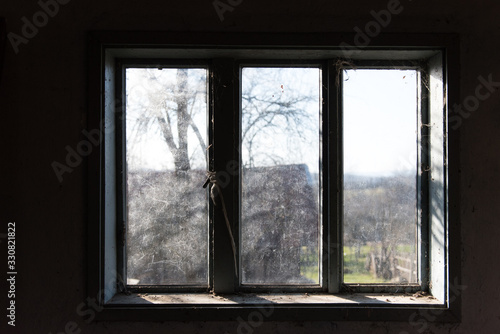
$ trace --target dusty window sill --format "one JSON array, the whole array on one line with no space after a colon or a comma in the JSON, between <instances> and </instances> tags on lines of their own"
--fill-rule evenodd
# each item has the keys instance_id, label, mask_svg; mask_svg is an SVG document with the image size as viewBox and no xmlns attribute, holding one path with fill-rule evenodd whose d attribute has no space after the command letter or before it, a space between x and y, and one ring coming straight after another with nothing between
<instances>
[{"instance_id":1,"label":"dusty window sill","mask_svg":"<svg viewBox=\"0 0 500 334\"><path fill-rule=\"evenodd\" d=\"M368 305L372 306L381 305L395 305L422 306L443 305L440 301L429 295L423 295L418 293L412 294L399 294L389 293L385 294L367 293L345 294L322 294L314 293L252 294L218 295L198 293L134 293L129 295L121 294L115 296L106 304L109 305L170 305L174 306L185 305L265 305L269 304L276 305L309 305L313 304L318 305Z\"/></svg>"},{"instance_id":2,"label":"dusty window sill","mask_svg":"<svg viewBox=\"0 0 500 334\"><path fill-rule=\"evenodd\" d=\"M443 322L454 323L459 322L460 317L439 300L431 296L419 294L371 293L337 294L333 295L321 293L280 293L264 294L256 293L225 295L214 295L206 293L133 293L129 295L121 294L116 295L104 305L101 311L96 315L97 321L238 321L238 319L261 319L265 321L399 321L407 322L432 316L433 322Z\"/></svg>"}]
</instances>

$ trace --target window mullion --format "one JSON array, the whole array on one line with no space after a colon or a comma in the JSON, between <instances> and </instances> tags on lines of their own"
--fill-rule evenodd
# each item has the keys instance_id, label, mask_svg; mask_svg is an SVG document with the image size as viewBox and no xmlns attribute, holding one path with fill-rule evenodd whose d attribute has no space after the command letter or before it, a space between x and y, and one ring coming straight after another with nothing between
<instances>
[{"instance_id":1,"label":"window mullion","mask_svg":"<svg viewBox=\"0 0 500 334\"><path fill-rule=\"evenodd\" d=\"M213 75L211 79L211 88L213 99L213 113L211 123L213 138L212 146L213 161L210 165L217 174L217 178L225 203L225 208L232 227L232 236L237 237L236 229L237 221L233 218L238 217L237 212L237 189L238 175L225 171L237 161L237 140L239 133L235 131L238 120L238 88L234 59L213 59ZM217 293L232 293L235 289L235 268L233 250L231 244L231 238L228 232L221 202L221 196L216 196L217 206L212 206L213 234L213 290ZM234 244L238 244L236 239Z\"/></svg>"},{"instance_id":2,"label":"window mullion","mask_svg":"<svg viewBox=\"0 0 500 334\"><path fill-rule=\"evenodd\" d=\"M325 181L328 185L324 188L328 190L327 203L328 213L327 217L328 243L328 292L333 293L339 293L342 280L341 271L342 273L342 240L341 235L342 219L342 186L343 182L342 177L342 128L341 124L342 120L342 71L336 68L334 61L330 61L328 68L328 77L327 81L328 87L328 100L325 106L326 109L325 114L326 119L325 124L328 124L328 142L326 154L328 172L326 174Z\"/></svg>"},{"instance_id":3,"label":"window mullion","mask_svg":"<svg viewBox=\"0 0 500 334\"><path fill-rule=\"evenodd\" d=\"M427 259L429 258L429 168L430 164L429 157L430 142L429 135L429 97L430 93L426 86L430 80L427 72L423 70L419 71L418 92L418 129L421 129L418 133L418 146L417 151L419 155L418 157L417 192L418 214L417 219L418 225L417 235L418 239L418 267L419 271L418 275L419 281L424 291L428 289L429 277L429 267Z\"/></svg>"},{"instance_id":4,"label":"window mullion","mask_svg":"<svg viewBox=\"0 0 500 334\"><path fill-rule=\"evenodd\" d=\"M127 262L126 257L127 210L126 183L126 177L127 173L126 166L126 132L125 121L126 105L125 68L120 62L116 65L115 72L115 81L116 87L115 92L116 106L119 106L120 110L115 110L115 118L116 130L115 139L117 144L116 149L116 186L117 202L116 200L117 234L117 286L126 285Z\"/></svg>"}]
</instances>

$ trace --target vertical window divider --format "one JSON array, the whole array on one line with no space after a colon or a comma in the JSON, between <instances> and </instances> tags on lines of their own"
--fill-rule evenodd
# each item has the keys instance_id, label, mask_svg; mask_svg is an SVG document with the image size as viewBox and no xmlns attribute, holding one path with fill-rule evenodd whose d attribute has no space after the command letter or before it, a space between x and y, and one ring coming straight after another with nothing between
<instances>
[{"instance_id":1,"label":"vertical window divider","mask_svg":"<svg viewBox=\"0 0 500 334\"><path fill-rule=\"evenodd\" d=\"M236 285L240 290L243 272L241 263L242 263L241 241L242 239L241 233L242 189L242 154L241 150L242 144L242 98L242 64L241 60L237 60L235 66L235 72L237 75L237 89L235 89L237 105L234 113L233 132L235 156L236 167L231 175L235 184L234 189L234 203L233 207L236 209L233 217L235 222L237 222L237 233L234 234L235 242L238 252L237 256L238 264L238 277L236 277Z\"/></svg>"},{"instance_id":2,"label":"vertical window divider","mask_svg":"<svg viewBox=\"0 0 500 334\"><path fill-rule=\"evenodd\" d=\"M328 162L327 166L328 170L325 180L327 184L327 202L325 206L328 211L327 219L328 239L328 293L339 293L342 280L342 203L342 186L343 182L342 163L342 77L342 69L337 65L335 60L330 60L327 68L327 72L328 98L326 116L328 147L326 151Z\"/></svg>"},{"instance_id":3,"label":"vertical window divider","mask_svg":"<svg viewBox=\"0 0 500 334\"><path fill-rule=\"evenodd\" d=\"M213 60L213 76L212 80L213 98L213 113L210 126L213 134L212 144L213 164L214 171L219 175L224 172L231 161L235 161L236 156L234 140L236 135L233 127L238 107L237 98L238 94L237 85L235 81L235 60L223 58ZM212 206L213 234L213 242L211 246L213 250L213 292L218 293L231 293L235 291L236 283L233 252L230 239L220 201L222 197L216 196L217 206ZM231 220L233 236L238 234L235 232L237 209L233 204L237 199L237 192L238 186L235 182L238 178L237 175L230 178L228 184L221 188L226 205L227 215Z\"/></svg>"},{"instance_id":4,"label":"vertical window divider","mask_svg":"<svg viewBox=\"0 0 500 334\"><path fill-rule=\"evenodd\" d=\"M329 137L329 129L330 111L332 107L329 94L329 61L325 60L321 65L321 100L320 129L320 164L319 168L320 182L321 216L320 220L321 226L321 247L320 251L321 259L320 270L321 286L324 291L328 291L329 283L329 242L330 238L329 231L329 203L330 197L328 183L329 167L328 160L330 156L328 143Z\"/></svg>"},{"instance_id":5,"label":"vertical window divider","mask_svg":"<svg viewBox=\"0 0 500 334\"><path fill-rule=\"evenodd\" d=\"M215 106L214 99L215 92L214 87L214 64L210 63L208 66L207 81L207 104L209 110L207 114L207 142L206 155L207 159L206 164L207 172L214 170L214 156L212 146L213 148L213 130L214 110ZM208 228L208 283L209 289L213 290L214 282L214 258L213 254L214 248L213 246L214 242L214 236L213 232L214 224L214 204L210 197L210 184L207 188L208 214L209 225Z\"/></svg>"},{"instance_id":6,"label":"vertical window divider","mask_svg":"<svg viewBox=\"0 0 500 334\"><path fill-rule=\"evenodd\" d=\"M126 152L126 129L125 125L126 119L126 104L125 67L121 61L117 61L115 73L115 80L116 84L115 95L115 117L116 131L115 133L117 146L116 155L116 192L118 196L116 203L117 209L117 227L116 231L117 245L117 286L126 291L126 278L127 266L126 255L127 233L127 167L125 158Z\"/></svg>"},{"instance_id":7,"label":"vertical window divider","mask_svg":"<svg viewBox=\"0 0 500 334\"><path fill-rule=\"evenodd\" d=\"M425 67L421 67L421 71L418 71L419 76L417 86L418 91L417 94L418 100L417 107L419 108L418 113L417 124L420 131L418 131L417 158L418 163L417 174L417 201L418 207L417 219L418 257L418 279L423 291L427 291L429 282L429 267L428 263L429 255L429 194L429 171L430 165L429 154L430 150L429 111L429 91L425 84L429 82L429 77Z\"/></svg>"}]
</instances>

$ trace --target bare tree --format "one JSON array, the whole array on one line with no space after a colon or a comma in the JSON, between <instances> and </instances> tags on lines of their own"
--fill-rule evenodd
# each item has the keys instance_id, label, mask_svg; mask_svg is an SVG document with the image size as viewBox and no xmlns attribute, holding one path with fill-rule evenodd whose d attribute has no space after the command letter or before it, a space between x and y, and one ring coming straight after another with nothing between
<instances>
[{"instance_id":1,"label":"bare tree","mask_svg":"<svg viewBox=\"0 0 500 334\"><path fill-rule=\"evenodd\" d=\"M308 109L315 100L319 104L318 92L304 84L300 90L288 90L289 83L294 80L290 71L284 68L260 68L246 71L242 85L242 124L241 137L242 149L247 151L248 156L247 167L256 167L256 159L269 161L271 165L290 163L287 158L265 150L259 150L262 143L258 141L268 134L270 142L277 137L286 137L297 143L318 135L307 131L309 129L316 129L318 125L313 123L314 118ZM277 87L278 82L282 82L281 86ZM316 116L318 116L318 109L316 108Z\"/></svg>"},{"instance_id":2,"label":"bare tree","mask_svg":"<svg viewBox=\"0 0 500 334\"><path fill-rule=\"evenodd\" d=\"M194 133L202 151L206 150L206 143L196 123L193 119L195 113L200 113L198 100L206 99L206 88L204 84L204 78L195 78L194 83L189 84L188 69L184 68L176 69L175 80L165 80L156 69L145 69L144 73L146 85L142 90L145 96L132 102L137 110L134 114L135 119L129 122L134 138L140 140L142 136L147 136L155 122L160 129L162 138L167 145L173 159L176 171L186 171L191 169L191 158L189 154L189 144L188 129L191 128ZM134 140L130 140L129 144L134 146Z\"/></svg>"},{"instance_id":3,"label":"bare tree","mask_svg":"<svg viewBox=\"0 0 500 334\"><path fill-rule=\"evenodd\" d=\"M201 132L196 120L206 114L206 77L194 73L189 69L180 68L168 71L168 79L163 72L156 69L142 69L139 77L143 84L142 94L131 97L128 125L129 148L145 137L155 136L164 142L173 163L173 169L163 171L149 171L139 168L129 174L129 231L128 244L129 276L151 284L166 284L201 280L204 274L203 267L207 265L202 254L207 237L206 196L196 179L202 178L202 170L207 166L199 163L206 150L206 142ZM306 87L301 91L271 94L267 92L270 85L261 79L281 76L279 70L261 75L248 76L242 95L243 111L242 128L242 143L252 160L248 167L270 160L276 165L290 163L285 156L280 156L260 149L263 134L273 135L273 131L279 130L279 136L288 137L295 141L308 141L307 124L312 121L311 112L304 106L313 99Z\"/></svg>"},{"instance_id":4,"label":"bare tree","mask_svg":"<svg viewBox=\"0 0 500 334\"><path fill-rule=\"evenodd\" d=\"M258 150L261 144L258 138L267 133L272 137L273 131L294 141L307 141L310 134L306 129L317 128L317 124L311 124L314 118L307 109L306 105L318 99L318 92L311 92L312 87L305 86L300 90L287 90L286 82L293 79L286 75L286 69L280 68L265 69L260 67L257 72L248 71L244 78L242 96L242 123L241 138L243 150L247 152L249 158L248 167L255 166L255 159L270 160L276 164L287 163L286 159L270 152ZM157 125L172 157L177 171L186 171L191 169L189 147L193 142L189 140L188 127L192 129L202 150L206 150L206 143L197 125L193 120L193 113L207 112L199 109L202 103L196 103L206 99L206 79L202 77L191 79L189 85L189 69L180 68L176 70L175 80L165 80L158 69L144 69L143 74L147 79L144 84L145 97L132 101L136 106L135 121L130 122L131 129L137 138L148 135L153 125ZM277 88L275 83L281 81L285 83L285 87ZM133 139L129 142L133 146Z\"/></svg>"}]
</instances>

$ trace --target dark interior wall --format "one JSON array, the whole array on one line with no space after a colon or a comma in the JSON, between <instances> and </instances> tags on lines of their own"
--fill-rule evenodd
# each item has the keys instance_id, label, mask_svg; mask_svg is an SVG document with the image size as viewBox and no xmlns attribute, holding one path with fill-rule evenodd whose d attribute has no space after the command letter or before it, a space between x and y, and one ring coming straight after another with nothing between
<instances>
[{"instance_id":1,"label":"dark interior wall","mask_svg":"<svg viewBox=\"0 0 500 334\"><path fill-rule=\"evenodd\" d=\"M7 327L4 313L7 303L5 288L1 290L1 332L36 333L61 333L69 321L75 321L83 333L237 333L237 322L129 323L87 323L77 313L78 306L85 301L86 229L86 171L84 162L63 176L63 183L59 182L51 166L52 161L64 162L68 146L74 148L82 138L81 132L86 126L86 33L90 30L226 31L239 32L352 32L354 27L362 27L372 19L369 11L386 9L388 1L243 1L230 12L226 12L224 22L219 19L211 1L121 0L66 0L67 4L59 5L59 10L34 36L18 46L18 53L8 41L0 90L0 111L2 116L0 136L2 143L0 233L5 233L9 221L16 221L17 235L16 328ZM498 267L500 251L500 198L499 194L500 182L500 93L495 90L476 110L464 115L460 129L460 217L462 229L462 283L468 287L462 292L463 316L461 324L428 324L429 333L497 333L500 328L500 272ZM402 12L394 17L383 32L412 33L453 32L461 35L460 101L475 95L480 76L500 82L500 20L500 2L493 0L474 1L440 0L401 0ZM344 322L335 321L308 323L267 323L258 328L258 333L416 333L420 327L410 323ZM42 8L36 1L1 1L0 15L7 18L7 31L20 35L24 16L29 20ZM4 285L6 253L2 238L1 277Z\"/></svg>"}]
</instances>

